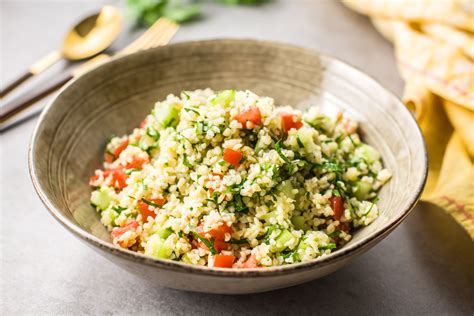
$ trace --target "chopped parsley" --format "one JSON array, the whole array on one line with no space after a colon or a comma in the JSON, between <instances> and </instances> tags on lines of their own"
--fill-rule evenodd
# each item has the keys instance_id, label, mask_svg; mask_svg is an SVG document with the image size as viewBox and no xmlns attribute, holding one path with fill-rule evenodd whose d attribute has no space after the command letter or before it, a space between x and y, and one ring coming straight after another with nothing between
<instances>
[{"instance_id":1,"label":"chopped parsley","mask_svg":"<svg viewBox=\"0 0 474 316\"><path fill-rule=\"evenodd\" d=\"M140 200L148 205L155 207L159 207L161 206L157 204L143 198Z\"/></svg>"},{"instance_id":2,"label":"chopped parsley","mask_svg":"<svg viewBox=\"0 0 474 316\"><path fill-rule=\"evenodd\" d=\"M194 237L198 239L202 242L207 246L211 253L212 254L214 255L218 253L214 247L215 238L213 236L210 240L203 237L198 234L199 233L193 232Z\"/></svg>"},{"instance_id":3,"label":"chopped parsley","mask_svg":"<svg viewBox=\"0 0 474 316\"><path fill-rule=\"evenodd\" d=\"M186 154L184 154L183 157L183 164L187 167L191 169L193 166L189 161Z\"/></svg>"},{"instance_id":4,"label":"chopped parsley","mask_svg":"<svg viewBox=\"0 0 474 316\"><path fill-rule=\"evenodd\" d=\"M225 242L225 243L234 244L243 244L248 243L248 240L246 239L237 239L231 238L230 240Z\"/></svg>"},{"instance_id":5,"label":"chopped parsley","mask_svg":"<svg viewBox=\"0 0 474 316\"><path fill-rule=\"evenodd\" d=\"M189 111L193 112L199 116L200 115L199 111L193 108L189 107L185 107L184 109L186 112L190 112Z\"/></svg>"},{"instance_id":6,"label":"chopped parsley","mask_svg":"<svg viewBox=\"0 0 474 316\"><path fill-rule=\"evenodd\" d=\"M276 144L275 145L275 149L280 157L285 163L287 165L288 171L291 175L293 173L294 167L291 161L283 154L281 146L281 140L278 140Z\"/></svg>"},{"instance_id":7,"label":"chopped parsley","mask_svg":"<svg viewBox=\"0 0 474 316\"><path fill-rule=\"evenodd\" d=\"M337 245L334 243L330 243L325 246L323 246L319 247L320 250L324 250L333 249L337 248Z\"/></svg>"},{"instance_id":8,"label":"chopped parsley","mask_svg":"<svg viewBox=\"0 0 474 316\"><path fill-rule=\"evenodd\" d=\"M213 198L208 198L207 201L208 201L215 204L216 207L219 212L219 205L217 192L213 192L212 197Z\"/></svg>"},{"instance_id":9,"label":"chopped parsley","mask_svg":"<svg viewBox=\"0 0 474 316\"><path fill-rule=\"evenodd\" d=\"M111 208L119 214L123 211L128 209L127 208L127 207L118 206L114 206Z\"/></svg>"},{"instance_id":10,"label":"chopped parsley","mask_svg":"<svg viewBox=\"0 0 474 316\"><path fill-rule=\"evenodd\" d=\"M160 137L160 133L152 127L150 126L148 126L146 130L146 134L152 138L156 141L158 141Z\"/></svg>"},{"instance_id":11,"label":"chopped parsley","mask_svg":"<svg viewBox=\"0 0 474 316\"><path fill-rule=\"evenodd\" d=\"M130 169L123 171L126 173L124 174L131 175L131 173L141 171L140 169L132 168L134 169Z\"/></svg>"},{"instance_id":12,"label":"chopped parsley","mask_svg":"<svg viewBox=\"0 0 474 316\"><path fill-rule=\"evenodd\" d=\"M300 148L304 148L305 147L298 134L297 137L297 143Z\"/></svg>"}]
</instances>

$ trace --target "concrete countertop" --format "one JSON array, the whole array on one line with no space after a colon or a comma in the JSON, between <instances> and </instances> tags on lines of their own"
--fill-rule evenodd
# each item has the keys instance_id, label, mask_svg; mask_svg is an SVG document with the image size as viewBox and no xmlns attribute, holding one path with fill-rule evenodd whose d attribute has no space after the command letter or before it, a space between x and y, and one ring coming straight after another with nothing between
<instances>
[{"instance_id":1,"label":"concrete countertop","mask_svg":"<svg viewBox=\"0 0 474 316\"><path fill-rule=\"evenodd\" d=\"M0 135L1 143L0 284L0 313L4 315L31 314L134 314L189 315L256 315L261 314L284 315L333 314L473 315L474 310L474 246L467 234L443 210L423 203L418 205L407 219L389 236L372 249L335 274L295 287L261 294L229 296L190 293L153 286L125 272L98 255L70 234L48 214L33 189L27 169L27 148L37 117ZM400 95L404 84L397 73L391 45L374 30L368 19L352 12L334 0L279 0L257 7L229 7L207 4L203 19L182 27L172 42L209 38L257 38L291 43L323 51L353 64L378 80L389 89ZM1 46L0 65L2 85L17 75L39 57L58 46L67 27L75 20L99 7L103 1L12 1L0 1L0 42ZM111 49L119 49L138 35L138 31L128 29ZM30 86L61 71L66 65L62 62L33 82ZM119 1L106 2L121 5Z\"/></svg>"}]
</instances>

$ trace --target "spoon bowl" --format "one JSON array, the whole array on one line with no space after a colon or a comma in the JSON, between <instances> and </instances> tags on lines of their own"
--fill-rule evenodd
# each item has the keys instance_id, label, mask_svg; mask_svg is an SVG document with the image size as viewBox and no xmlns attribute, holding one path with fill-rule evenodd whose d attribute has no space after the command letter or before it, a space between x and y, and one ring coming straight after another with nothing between
<instances>
[{"instance_id":1,"label":"spoon bowl","mask_svg":"<svg viewBox=\"0 0 474 316\"><path fill-rule=\"evenodd\" d=\"M78 60L91 57L106 49L117 37L120 32L122 19L120 11L116 8L112 6L104 6L99 12L87 17L81 21L69 31L64 39L62 47L62 56L67 59L72 60Z\"/></svg>"}]
</instances>

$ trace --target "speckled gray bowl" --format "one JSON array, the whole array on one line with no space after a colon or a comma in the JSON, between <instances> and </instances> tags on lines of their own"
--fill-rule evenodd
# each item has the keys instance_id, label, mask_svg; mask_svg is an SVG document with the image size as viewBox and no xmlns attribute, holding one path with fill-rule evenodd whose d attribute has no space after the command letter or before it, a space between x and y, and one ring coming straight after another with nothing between
<instances>
[{"instance_id":1,"label":"speckled gray bowl","mask_svg":"<svg viewBox=\"0 0 474 316\"><path fill-rule=\"evenodd\" d=\"M72 233L113 263L157 285L193 291L216 293L252 293L286 287L321 277L335 271L386 237L408 214L418 200L426 179L427 159L423 138L415 121L400 101L371 78L342 62L310 50L282 44L248 40L217 40L177 44L142 52L114 60L86 74L67 85L42 114L32 138L29 159L31 177L38 194L52 215ZM187 265L175 262L156 259L115 247L112 243L96 212L89 204L90 190L87 179L100 164L106 139L112 134L120 135L128 133L140 122L151 109L155 101L165 98L167 94L206 87L217 89L250 89L258 94L274 97L277 104L288 104L300 107L317 104L325 108L341 108L359 121L364 139L380 151L386 166L393 171L393 178L380 194L381 216L369 226L358 231L347 245L331 254L310 262L271 268L249 269L217 269Z\"/></svg>"}]
</instances>

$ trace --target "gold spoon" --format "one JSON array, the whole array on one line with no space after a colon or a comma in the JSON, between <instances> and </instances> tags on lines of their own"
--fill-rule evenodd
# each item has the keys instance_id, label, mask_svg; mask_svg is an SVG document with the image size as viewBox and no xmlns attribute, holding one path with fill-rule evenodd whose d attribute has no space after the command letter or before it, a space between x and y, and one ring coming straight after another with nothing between
<instances>
[{"instance_id":1,"label":"gold spoon","mask_svg":"<svg viewBox=\"0 0 474 316\"><path fill-rule=\"evenodd\" d=\"M61 49L50 53L32 65L27 72L0 91L0 97L2 98L7 94L31 77L40 73L60 60L64 58L70 60L79 60L91 57L106 49L117 37L121 29L122 16L119 10L112 6L103 6L99 12L89 16L70 29L63 41Z\"/></svg>"}]
</instances>

